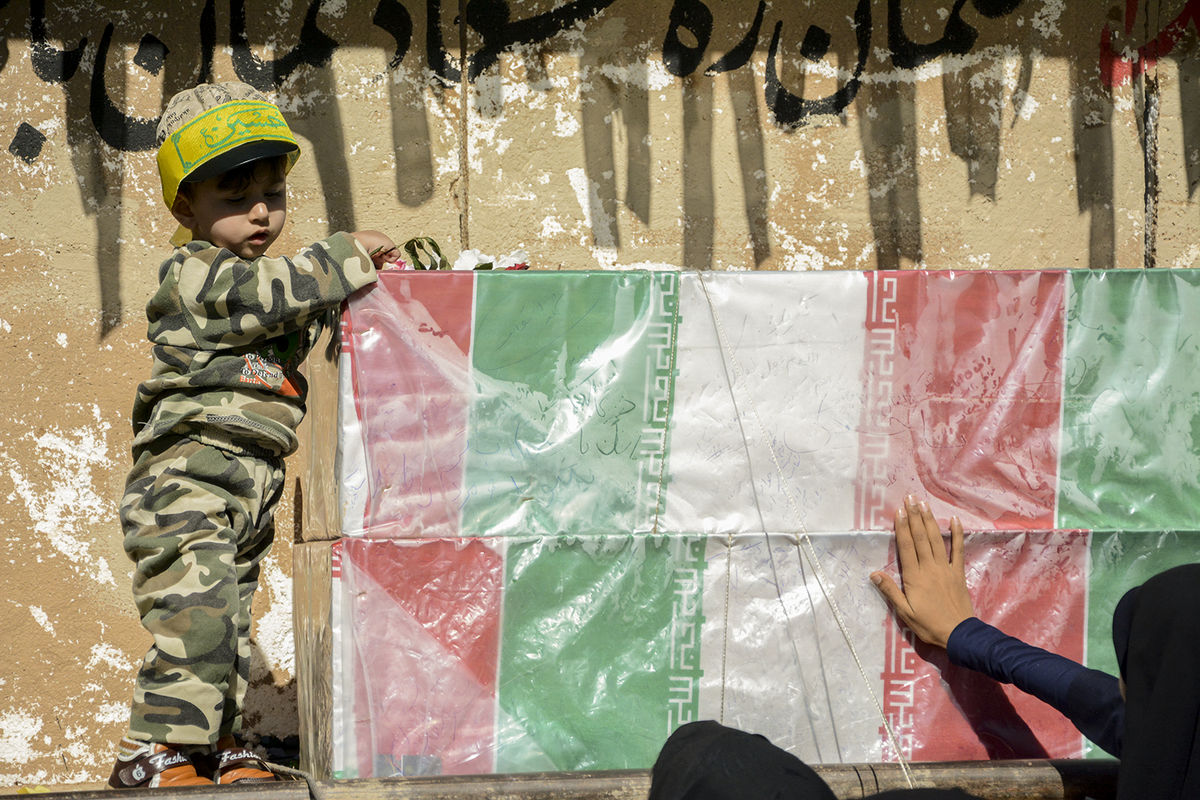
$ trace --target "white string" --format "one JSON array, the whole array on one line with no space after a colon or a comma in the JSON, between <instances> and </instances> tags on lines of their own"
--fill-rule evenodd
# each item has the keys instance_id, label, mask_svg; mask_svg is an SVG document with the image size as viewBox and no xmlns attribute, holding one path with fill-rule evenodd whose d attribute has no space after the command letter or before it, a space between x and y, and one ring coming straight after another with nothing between
<instances>
[{"instance_id":1,"label":"white string","mask_svg":"<svg viewBox=\"0 0 1200 800\"><path fill-rule=\"evenodd\" d=\"M754 403L747 394L743 397L755 421L769 453L799 530L795 544L799 560L807 560L816 575L818 584L850 652L883 725L909 788L915 786L910 770L890 721L884 711L855 647L844 619L828 587L828 582L789 484L784 475L777 453ZM733 368L735 378L741 379L743 373L728 340L722 321L710 296L703 274L696 272L698 278L715 325L718 341ZM738 413L736 402L733 410Z\"/></svg>"},{"instance_id":2,"label":"white string","mask_svg":"<svg viewBox=\"0 0 1200 800\"><path fill-rule=\"evenodd\" d=\"M723 357L721 362L730 400L735 409L735 417L747 462L749 487L754 496L753 501L760 525L765 535L766 527L754 474L753 457L750 447L750 439L746 432L742 418L736 414L735 376L730 374L728 361ZM724 723L726 678L728 667L729 626L732 573L733 534L729 532L726 537L726 570L721 665L721 696L719 721ZM792 652L793 662L799 671L801 661L796 637L792 632L790 625L791 614L784 599L783 588L773 550L768 540L766 551L770 563L775 594L785 619L789 621L788 631ZM822 758L820 742L811 713L805 703L806 716L819 759ZM840 757L840 745L834 727L834 744ZM802 576L811 609L813 605L811 593L807 591L807 582ZM802 672L799 677L802 686L807 691ZM818 657L820 661L820 644L817 640ZM830 694L826 685L827 706ZM834 711L830 705L831 716ZM803 561L800 569L803 573Z\"/></svg>"}]
</instances>

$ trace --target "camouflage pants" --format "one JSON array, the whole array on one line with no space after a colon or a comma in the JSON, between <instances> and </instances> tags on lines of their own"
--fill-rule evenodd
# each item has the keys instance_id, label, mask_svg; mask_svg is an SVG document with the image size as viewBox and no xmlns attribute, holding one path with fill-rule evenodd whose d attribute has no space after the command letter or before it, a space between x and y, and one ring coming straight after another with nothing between
<instances>
[{"instance_id":1,"label":"camouflage pants","mask_svg":"<svg viewBox=\"0 0 1200 800\"><path fill-rule=\"evenodd\" d=\"M129 734L134 739L186 745L209 745L222 735L239 730L250 665L251 600L257 587L260 564L273 540L273 509L284 487L283 459L240 456L184 438L151 443L137 452L120 508L125 550L135 564L132 587L136 608L154 640L136 679Z\"/></svg>"}]
</instances>

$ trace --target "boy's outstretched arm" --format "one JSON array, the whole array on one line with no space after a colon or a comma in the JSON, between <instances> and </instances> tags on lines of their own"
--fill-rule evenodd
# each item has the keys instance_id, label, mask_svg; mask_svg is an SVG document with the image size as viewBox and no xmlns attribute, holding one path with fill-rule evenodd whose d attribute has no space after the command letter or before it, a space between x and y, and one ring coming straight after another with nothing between
<instances>
[{"instance_id":1,"label":"boy's outstretched arm","mask_svg":"<svg viewBox=\"0 0 1200 800\"><path fill-rule=\"evenodd\" d=\"M951 632L964 620L974 616L973 604L966 583L963 556L963 529L957 517L950 518L951 548L948 558L940 529L927 503L909 496L895 518L896 547L903 589L886 573L877 570L870 576L902 621L924 642L945 648Z\"/></svg>"}]
</instances>

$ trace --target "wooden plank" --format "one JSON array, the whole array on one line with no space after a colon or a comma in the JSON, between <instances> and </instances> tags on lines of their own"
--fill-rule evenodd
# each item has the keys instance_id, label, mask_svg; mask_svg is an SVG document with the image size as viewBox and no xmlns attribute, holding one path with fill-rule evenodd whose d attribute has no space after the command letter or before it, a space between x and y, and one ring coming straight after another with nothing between
<instances>
[{"instance_id":1,"label":"wooden plank","mask_svg":"<svg viewBox=\"0 0 1200 800\"><path fill-rule=\"evenodd\" d=\"M330 344L335 331L324 331L305 362L310 389L307 398L308 409L304 424L307 429L307 445L303 454L306 461L302 496L304 501L296 510L298 525L295 540L305 542L335 539L341 536L341 522L337 449L340 399L338 373L339 355L336 343Z\"/></svg>"},{"instance_id":2,"label":"wooden plank","mask_svg":"<svg viewBox=\"0 0 1200 800\"><path fill-rule=\"evenodd\" d=\"M332 770L332 733L333 729L331 593L332 589L332 541L316 541L295 544L293 548L294 604L293 608L299 724L301 769L319 779L329 778Z\"/></svg>"},{"instance_id":3,"label":"wooden plank","mask_svg":"<svg viewBox=\"0 0 1200 800\"><path fill-rule=\"evenodd\" d=\"M1011 761L914 763L909 765L915 788L941 788L958 787L985 800L1108 800L1116 797L1117 762L1109 759L1095 760L1017 760ZM830 786L838 798L862 798L881 791L909 788L899 764L813 765L815 769Z\"/></svg>"},{"instance_id":4,"label":"wooden plank","mask_svg":"<svg viewBox=\"0 0 1200 800\"><path fill-rule=\"evenodd\" d=\"M67 792L38 795L43 800L115 800L128 793L133 800L154 795L182 800L343 800L645 800L651 783L648 769L586 772L372 779L306 783L299 781L214 788L192 787L177 789ZM919 763L909 765L916 787L959 788L986 800L1108 800L1115 797L1117 761L1107 760L1043 760ZM830 786L839 800L867 797L880 791L908 788L900 766L888 764L813 765L815 769Z\"/></svg>"}]
</instances>

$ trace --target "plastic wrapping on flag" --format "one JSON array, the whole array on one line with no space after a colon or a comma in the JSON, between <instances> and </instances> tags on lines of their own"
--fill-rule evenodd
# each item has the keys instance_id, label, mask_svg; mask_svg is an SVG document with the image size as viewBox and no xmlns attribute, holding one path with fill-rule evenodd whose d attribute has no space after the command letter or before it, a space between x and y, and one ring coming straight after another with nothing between
<instances>
[{"instance_id":1,"label":"plastic wrapping on flag","mask_svg":"<svg viewBox=\"0 0 1200 800\"><path fill-rule=\"evenodd\" d=\"M1076 757L1099 754L1066 719L1039 701L952 665L900 628L866 576L882 566L895 571L890 521L908 493L927 498L943 524L954 513L966 527L968 576L979 616L1028 642L1112 672L1109 615L1121 593L1160 569L1200 557L1194 511L1200 500L1200 340L1192 331L1200 310L1200 277L1188 270L1108 271L725 273L638 270L594 272L384 272L376 286L353 297L343 315L336 372L314 377L315 392L332 396L311 428L322 471L312 506L334 547L333 610L334 770L339 777L646 768L675 726L707 718L761 733L810 762Z\"/></svg>"}]
</instances>

